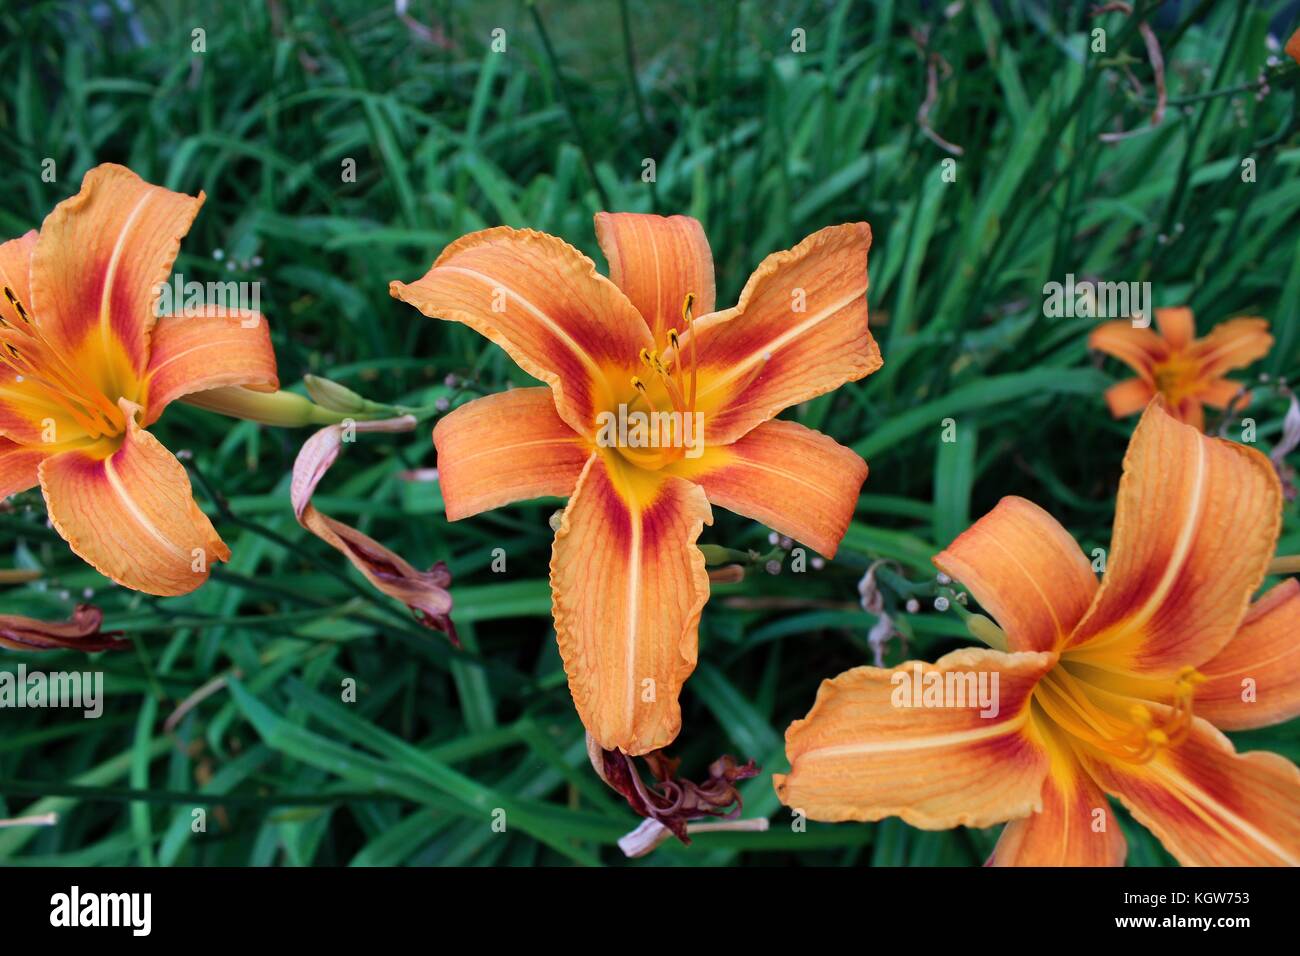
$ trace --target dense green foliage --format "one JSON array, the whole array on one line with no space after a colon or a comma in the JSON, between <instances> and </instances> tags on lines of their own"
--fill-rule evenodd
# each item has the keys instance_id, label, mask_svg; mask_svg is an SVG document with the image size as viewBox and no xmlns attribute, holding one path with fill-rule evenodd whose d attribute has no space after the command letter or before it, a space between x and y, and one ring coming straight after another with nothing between
<instances>
[{"instance_id":1,"label":"dense green foliage","mask_svg":"<svg viewBox=\"0 0 1300 956\"><path fill-rule=\"evenodd\" d=\"M1202 332L1234 314L1269 317L1278 343L1251 376L1300 374L1300 146L1295 63L1267 67L1269 40L1293 29L1283 5L1204 1L1152 13L1167 65L1170 105L1158 129L1108 144L1098 134L1149 123L1155 87L1134 17L1087 17L1088 3L969 0L948 20L943 3L897 2L415 2L411 13L446 41L428 42L383 4L233 1L133 3L16 3L0 11L1 234L33 229L96 162L122 161L150 181L208 198L176 265L189 278L259 280L286 387L321 373L385 403L458 402L528 380L501 351L467 329L433 321L388 297L388 281L416 279L454 237L499 222L557 233L601 262L590 220L599 209L690 213L704 222L717 262L719 304L730 304L759 259L826 225L865 218L874 227L869 303L886 364L878 374L786 413L860 451L872 468L842 552L822 569L771 576L756 566L741 583L716 586L700 625L700 666L683 691L683 731L673 750L693 777L723 751L759 761L764 773L744 786L746 815L770 815L770 832L701 835L690 849L667 843L641 865L814 863L975 864L986 858L997 831L920 832L898 822L791 829L769 779L784 767L783 728L809 709L819 681L872 658L856 583L872 560L888 557L923 593L934 579L929 557L1005 494L1021 494L1049 508L1088 548L1106 545L1129 421L1112 421L1100 395L1119 370L1089 355L1084 341L1095 320L1044 317L1043 283L1076 277L1152 283L1158 305L1191 304ZM614 841L639 821L592 773L553 637L547 576L554 501L527 503L448 524L435 483L405 480L401 472L435 464L429 432L361 437L326 480L316 503L422 566L448 561L463 652L363 585L338 554L298 528L288 504L288 470L307 431L274 430L176 405L156 429L171 449L187 449L197 497L235 554L196 594L162 600L116 588L78 560L47 524L39 491L23 492L0 517L0 564L41 574L0 594L0 612L62 618L88 594L135 649L101 657L109 703L96 722L58 711L0 712L0 817L57 810L59 826L0 829L0 861L76 864L513 864L622 861ZM953 612L902 613L905 586L895 577L885 600L910 638L906 653L928 659L971 640ZM941 60L929 123L962 151L953 183L942 177L944 152L917 124L927 85L922 35ZM768 552L768 529L719 510L702 541ZM1262 389L1252 410L1265 451L1278 439L1286 402ZM1234 738L1300 758L1295 723ZM1133 865L1170 862L1155 840L1124 818ZM1289 504L1279 554L1300 552L1300 514ZM46 669L86 667L83 655L43 656ZM1089 30L1105 27L1108 53L1089 53ZM340 704L340 681L357 679L358 703ZM196 806L208 808L208 832L190 832ZM943 419L953 418L962 440L940 441ZM490 570L493 548L506 549L506 573ZM492 809L506 809L507 832L492 831ZM791 51L793 29L806 31L807 52ZM192 53L194 29L205 29L206 53ZM642 181L643 159L656 160L656 182ZM496 27L505 29L506 51L489 49ZM1256 159L1255 181L1241 178L1243 158Z\"/></svg>"}]
</instances>

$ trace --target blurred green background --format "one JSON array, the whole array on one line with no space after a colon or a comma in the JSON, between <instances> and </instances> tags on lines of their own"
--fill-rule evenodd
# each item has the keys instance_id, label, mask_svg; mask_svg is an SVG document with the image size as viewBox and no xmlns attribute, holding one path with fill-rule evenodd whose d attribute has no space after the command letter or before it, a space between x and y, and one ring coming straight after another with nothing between
<instances>
[{"instance_id":1,"label":"blurred green background","mask_svg":"<svg viewBox=\"0 0 1300 956\"><path fill-rule=\"evenodd\" d=\"M316 372L387 403L457 402L528 380L500 351L466 329L428 320L388 296L389 280L418 278L450 240L498 222L557 233L601 262L590 219L598 209L687 213L702 220L716 257L719 305L730 304L759 259L828 224L866 218L874 227L869 305L886 364L878 374L786 413L863 453L872 469L840 555L820 569L774 576L754 567L742 583L716 586L700 627L700 666L683 691L682 772L697 779L721 752L758 760L764 773L743 787L746 816L771 816L770 832L701 835L689 849L670 841L637 865L980 864L998 831L918 832L896 821L793 829L770 788L787 724L808 710L820 680L872 659L856 584L872 560L888 558L918 586L934 578L928 558L1005 494L1022 494L1050 509L1088 548L1107 545L1121 458L1133 421L1112 421L1100 396L1119 371L1085 350L1093 320L1044 317L1043 283L1075 278L1153 282L1157 305L1191 304L1201 332L1237 313L1270 318L1278 344L1249 378L1300 373L1300 190L1296 68L1277 48L1300 19L1295 3L1137 3L1162 42L1170 102L1159 128L1110 144L1099 134L1148 125L1156 89L1134 16L1089 16L1089 3L1009 2L469 2L414 1L406 14L383 2L7 2L0 14L0 235L29 230L100 161L124 162L149 181L209 197L176 263L187 278L258 280L287 388ZM288 502L288 470L307 431L276 431L175 405L156 430L171 449L188 449L197 498L235 554L198 593L166 600L117 589L75 558L48 525L38 491L17 495L0 515L0 567L40 571L38 580L0 590L0 612L60 618L88 599L134 639L134 650L101 656L109 703L96 722L58 711L0 712L0 817L57 811L58 826L0 829L0 861L15 864L528 864L622 862L615 840L640 822L591 772L550 626L547 569L555 500L521 504L449 525L435 483L403 480L402 471L435 465L429 433L361 436L324 482L316 503L420 565L450 563L462 653L359 582L342 558L296 526ZM970 640L953 612L906 613L895 586L883 595L914 656L931 659ZM703 541L768 552L768 529L719 510ZM1262 388L1251 411L1265 452L1278 440L1287 402ZM1300 758L1296 723L1233 738ZM1171 862L1153 838L1124 818L1132 865ZM0 667L83 668L82 654L0 657ZM1291 503L1278 553L1300 552L1300 515ZM963 153L954 157L921 128L930 64L937 82L924 122ZM340 681L357 679L358 703L340 704ZM1105 29L1107 53L1089 53L1090 30ZM194 807L208 810L207 833L190 831ZM954 418L961 440L940 442L943 419ZM492 831L492 809L506 809L507 832ZM506 573L489 568L496 547L507 551Z\"/></svg>"}]
</instances>

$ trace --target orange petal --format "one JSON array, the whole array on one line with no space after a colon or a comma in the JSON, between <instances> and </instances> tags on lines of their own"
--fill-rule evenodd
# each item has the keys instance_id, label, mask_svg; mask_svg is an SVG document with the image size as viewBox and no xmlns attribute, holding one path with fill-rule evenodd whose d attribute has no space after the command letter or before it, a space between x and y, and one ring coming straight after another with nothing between
<instances>
[{"instance_id":1,"label":"orange petal","mask_svg":"<svg viewBox=\"0 0 1300 956\"><path fill-rule=\"evenodd\" d=\"M135 407L124 400L120 403L129 425L119 448L106 455L88 450L62 452L43 460L38 473L50 520L75 553L107 577L126 587L161 596L184 594L194 590L207 579L211 562L228 560L230 552L193 499L185 469L165 447L135 423Z\"/></svg>"},{"instance_id":2,"label":"orange petal","mask_svg":"<svg viewBox=\"0 0 1300 956\"><path fill-rule=\"evenodd\" d=\"M821 433L793 422L776 420L762 423L733 444L705 449L697 460L684 459L669 468L672 473L691 479L703 487L711 503L759 521L778 532L805 543L820 553L833 558L854 514L860 488L867 475L867 466L860 456Z\"/></svg>"},{"instance_id":3,"label":"orange petal","mask_svg":"<svg viewBox=\"0 0 1300 956\"><path fill-rule=\"evenodd\" d=\"M1132 378L1120 382L1108 388L1105 393L1105 399L1114 418L1123 418L1143 410L1156 394L1152 384L1141 378Z\"/></svg>"},{"instance_id":4,"label":"orange petal","mask_svg":"<svg viewBox=\"0 0 1300 956\"><path fill-rule=\"evenodd\" d=\"M1182 865L1216 866L1300 865L1300 769L1284 758L1269 752L1236 753L1228 739L1205 720L1196 719L1186 741L1160 753L1145 765L1109 762L1083 752L1080 759L1103 789L1120 799L1140 823L1147 827Z\"/></svg>"},{"instance_id":5,"label":"orange petal","mask_svg":"<svg viewBox=\"0 0 1300 956\"><path fill-rule=\"evenodd\" d=\"M1189 426L1199 433L1204 431L1205 424L1204 409L1202 404L1196 397L1185 397L1172 406L1167 406L1169 413L1174 420Z\"/></svg>"},{"instance_id":6,"label":"orange petal","mask_svg":"<svg viewBox=\"0 0 1300 956\"><path fill-rule=\"evenodd\" d=\"M30 263L38 235L37 230L30 230L22 236L0 244L0 311L0 319L12 326L21 326L22 320L17 310L3 293L3 288L9 288L30 313L31 309Z\"/></svg>"},{"instance_id":7,"label":"orange petal","mask_svg":"<svg viewBox=\"0 0 1300 956\"><path fill-rule=\"evenodd\" d=\"M668 344L667 331L672 328L683 330L682 309L687 293L694 294L694 313L699 316L712 312L715 306L714 266L710 248L701 224L693 218L680 215L665 217L644 214L598 212L594 218L597 239L610 267L609 276L644 317L659 348L664 349Z\"/></svg>"},{"instance_id":8,"label":"orange petal","mask_svg":"<svg viewBox=\"0 0 1300 956\"><path fill-rule=\"evenodd\" d=\"M82 427L34 381L26 380L6 364L0 363L0 435L25 444L39 444L52 437L57 441L73 440L84 434ZM36 245L37 232L33 229L21 237L0 244L0 287L9 289L31 314L31 293L29 279L31 257ZM0 289L0 320L14 327L22 327L25 323L14 306Z\"/></svg>"},{"instance_id":9,"label":"orange petal","mask_svg":"<svg viewBox=\"0 0 1300 956\"><path fill-rule=\"evenodd\" d=\"M132 377L141 375L149 362L149 333L154 324L159 285L168 278L182 238L187 232L205 197L192 197L149 184L125 167L106 163L86 173L79 194L58 204L42 225L31 263L32 302L28 303L44 336L61 355L77 356L109 398L130 394Z\"/></svg>"},{"instance_id":10,"label":"orange petal","mask_svg":"<svg viewBox=\"0 0 1300 956\"><path fill-rule=\"evenodd\" d=\"M1297 63L1300 63L1300 28L1292 33L1285 46L1284 51L1287 55L1291 56Z\"/></svg>"},{"instance_id":11,"label":"orange petal","mask_svg":"<svg viewBox=\"0 0 1300 956\"><path fill-rule=\"evenodd\" d=\"M812 711L787 729L786 750L792 769L788 775L774 774L775 790L783 803L813 819L831 822L847 820L872 821L895 815L922 829L943 829L961 825L983 827L1038 811L1049 758L1045 742L1030 725L1030 696L1035 683L1055 663L1055 655L966 649L950 653L934 664L910 662L892 670L861 666L822 683ZM949 680L971 690L963 706L906 706L932 681ZM998 702L984 717L979 704L970 705L979 681L984 682L985 700Z\"/></svg>"},{"instance_id":12,"label":"orange petal","mask_svg":"<svg viewBox=\"0 0 1300 956\"><path fill-rule=\"evenodd\" d=\"M556 533L551 566L554 622L573 699L586 729L602 748L637 755L664 747L674 739L680 728L679 691L696 664L698 621L710 589L703 556L695 544L703 525L713 521L704 492L685 479L633 469L613 454L595 452L588 461Z\"/></svg>"},{"instance_id":13,"label":"orange petal","mask_svg":"<svg viewBox=\"0 0 1300 956\"><path fill-rule=\"evenodd\" d=\"M1269 332L1269 323L1263 318L1243 317L1233 319L1215 326L1206 337L1197 341L1189 351L1189 355L1198 361L1202 377L1208 379L1218 378L1228 371L1244 367L1266 355L1275 341Z\"/></svg>"},{"instance_id":14,"label":"orange petal","mask_svg":"<svg viewBox=\"0 0 1300 956\"><path fill-rule=\"evenodd\" d=\"M1211 380L1204 384L1195 396L1202 402L1215 408L1225 408L1232 404L1238 410L1242 410L1249 406L1250 400L1248 392L1239 400L1234 403L1234 399L1247 388L1243 383L1231 379L1222 378Z\"/></svg>"},{"instance_id":15,"label":"orange petal","mask_svg":"<svg viewBox=\"0 0 1300 956\"><path fill-rule=\"evenodd\" d=\"M1152 368L1154 364L1167 358L1170 352L1169 345L1151 329L1136 327L1128 320L1117 320L1104 323L1093 330L1088 339L1089 348L1106 353L1122 361L1146 380L1153 380Z\"/></svg>"},{"instance_id":16,"label":"orange petal","mask_svg":"<svg viewBox=\"0 0 1300 956\"><path fill-rule=\"evenodd\" d=\"M150 360L146 376L145 426L156 421L170 402L195 392L224 387L241 386L273 393L279 386L275 356L266 319L256 312L230 313L222 306L207 306L203 315L167 316L159 318L152 334Z\"/></svg>"},{"instance_id":17,"label":"orange petal","mask_svg":"<svg viewBox=\"0 0 1300 956\"><path fill-rule=\"evenodd\" d=\"M1179 351L1190 345L1195 338L1195 322L1192 310L1185 307L1176 307L1172 308L1159 308L1155 310L1155 322L1161 334L1172 350Z\"/></svg>"},{"instance_id":18,"label":"orange petal","mask_svg":"<svg viewBox=\"0 0 1300 956\"><path fill-rule=\"evenodd\" d=\"M1275 725L1300 714L1300 580L1292 578L1274 587L1252 606L1236 635L1221 652L1198 668L1208 680L1196 690L1195 712L1221 729L1236 730Z\"/></svg>"},{"instance_id":19,"label":"orange petal","mask_svg":"<svg viewBox=\"0 0 1300 956\"><path fill-rule=\"evenodd\" d=\"M513 502L543 496L569 497L591 452L573 430L558 416L550 389L544 388L519 388L477 399L446 414L434 428L433 437L438 454L439 481L448 519L453 521Z\"/></svg>"},{"instance_id":20,"label":"orange petal","mask_svg":"<svg viewBox=\"0 0 1300 956\"><path fill-rule=\"evenodd\" d=\"M1042 786L1042 811L1008 822L988 863L993 866L1122 866L1127 850L1126 841L1105 795L1079 763L1072 750L1066 745L1053 747L1051 769Z\"/></svg>"},{"instance_id":21,"label":"orange petal","mask_svg":"<svg viewBox=\"0 0 1300 956\"><path fill-rule=\"evenodd\" d=\"M1007 497L933 560L937 568L963 584L1007 633L1011 651L1043 651L1058 648L1086 612L1097 590L1097 580L1086 557L1070 534L1043 509L1023 498Z\"/></svg>"},{"instance_id":22,"label":"orange petal","mask_svg":"<svg viewBox=\"0 0 1300 956\"><path fill-rule=\"evenodd\" d=\"M1278 478L1268 459L1253 449L1206 436L1174 419L1155 401L1140 419L1125 457L1107 569L1093 605L1072 636L1070 657L1121 672L1136 672L1150 676L1171 675L1184 666L1196 666L1213 657L1236 632L1272 558L1280 524L1282 496Z\"/></svg>"},{"instance_id":23,"label":"orange petal","mask_svg":"<svg viewBox=\"0 0 1300 956\"><path fill-rule=\"evenodd\" d=\"M630 379L641 371L639 351L654 344L645 321L614 283L597 273L593 262L559 238L533 231L499 227L469 234L448 246L425 276L413 283L390 282L390 293L429 316L465 323L504 349L523 370L552 387L559 416L584 437L594 437L596 412L612 408L631 392Z\"/></svg>"},{"instance_id":24,"label":"orange petal","mask_svg":"<svg viewBox=\"0 0 1300 956\"><path fill-rule=\"evenodd\" d=\"M33 488L38 482L37 470L40 463L48 455L45 451L16 444L8 439L0 438L0 499Z\"/></svg>"},{"instance_id":25,"label":"orange petal","mask_svg":"<svg viewBox=\"0 0 1300 956\"><path fill-rule=\"evenodd\" d=\"M868 328L867 263L872 231L866 222L827 227L809 236L792 249L767 256L747 282L736 307L700 318L695 324L699 367L699 405L707 414L708 443L718 445L729 444L788 407L869 375L882 365L879 349ZM690 343L683 343L683 359L690 357Z\"/></svg>"}]
</instances>

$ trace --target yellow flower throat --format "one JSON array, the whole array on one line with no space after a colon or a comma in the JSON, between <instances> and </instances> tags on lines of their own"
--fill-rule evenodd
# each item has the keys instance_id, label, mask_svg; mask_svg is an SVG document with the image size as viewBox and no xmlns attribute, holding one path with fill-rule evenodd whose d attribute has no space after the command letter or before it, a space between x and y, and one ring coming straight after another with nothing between
<instances>
[{"instance_id":1,"label":"yellow flower throat","mask_svg":"<svg viewBox=\"0 0 1300 956\"><path fill-rule=\"evenodd\" d=\"M1168 711L1157 716L1145 703L1135 700L1124 710L1115 706L1104 706L1094 695L1092 683L1070 673L1066 666L1058 665L1040 680L1033 691L1033 701L1054 724L1084 745L1126 763L1146 763L1164 748L1177 745L1187 737L1192 725L1194 689L1206 679L1192 667L1182 668L1172 680L1144 683L1144 694L1149 690L1161 702L1168 701Z\"/></svg>"},{"instance_id":2,"label":"yellow flower throat","mask_svg":"<svg viewBox=\"0 0 1300 956\"><path fill-rule=\"evenodd\" d=\"M127 426L122 411L92 382L45 339L27 309L10 287L5 286L2 293L21 321L16 327L0 315L0 361L12 369L21 382L36 385L34 399L48 398L51 407L56 407L74 421L92 438L120 435Z\"/></svg>"},{"instance_id":3,"label":"yellow flower throat","mask_svg":"<svg viewBox=\"0 0 1300 956\"><path fill-rule=\"evenodd\" d=\"M1174 355L1163 362L1156 364L1152 369L1155 389L1174 405L1195 393L1200 381L1200 369L1198 363L1193 360L1178 355Z\"/></svg>"}]
</instances>

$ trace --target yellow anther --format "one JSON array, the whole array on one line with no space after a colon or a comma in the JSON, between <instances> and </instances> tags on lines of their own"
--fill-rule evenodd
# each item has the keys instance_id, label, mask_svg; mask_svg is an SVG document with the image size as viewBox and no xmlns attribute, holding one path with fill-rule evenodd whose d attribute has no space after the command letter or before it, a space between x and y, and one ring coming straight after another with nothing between
<instances>
[{"instance_id":1,"label":"yellow anther","mask_svg":"<svg viewBox=\"0 0 1300 956\"><path fill-rule=\"evenodd\" d=\"M689 326L693 317L693 305L695 297L693 293L687 293L685 297L682 309L683 323Z\"/></svg>"},{"instance_id":2,"label":"yellow anther","mask_svg":"<svg viewBox=\"0 0 1300 956\"><path fill-rule=\"evenodd\" d=\"M1134 723L1142 727L1150 727L1153 721L1150 711L1144 705L1138 704L1134 704L1129 710L1129 714Z\"/></svg>"},{"instance_id":3,"label":"yellow anther","mask_svg":"<svg viewBox=\"0 0 1300 956\"><path fill-rule=\"evenodd\" d=\"M640 361L647 366L653 368L653 353L647 348L641 348L639 355Z\"/></svg>"},{"instance_id":4,"label":"yellow anther","mask_svg":"<svg viewBox=\"0 0 1300 956\"><path fill-rule=\"evenodd\" d=\"M635 389L644 394L646 390L644 383L637 377L633 376L631 380L631 383Z\"/></svg>"},{"instance_id":5,"label":"yellow anther","mask_svg":"<svg viewBox=\"0 0 1300 956\"><path fill-rule=\"evenodd\" d=\"M1145 738L1152 745L1158 747L1167 746L1169 742L1169 738L1162 730L1156 729L1152 729L1147 731Z\"/></svg>"}]
</instances>

